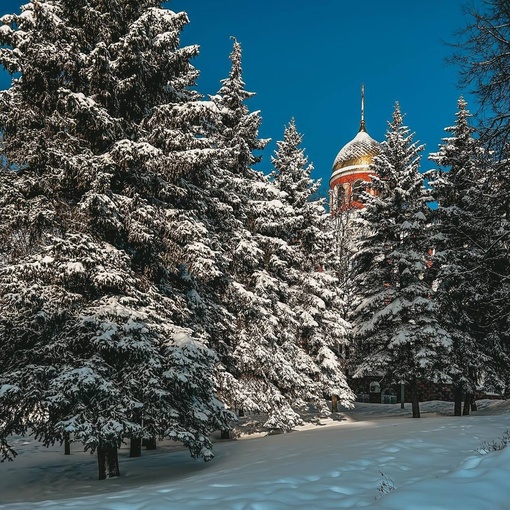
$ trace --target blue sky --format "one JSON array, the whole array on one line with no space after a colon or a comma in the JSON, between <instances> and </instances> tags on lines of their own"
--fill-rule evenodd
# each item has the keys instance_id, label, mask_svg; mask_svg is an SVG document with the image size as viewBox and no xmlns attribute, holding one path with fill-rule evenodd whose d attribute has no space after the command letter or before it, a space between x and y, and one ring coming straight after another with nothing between
<instances>
[{"instance_id":1,"label":"blue sky","mask_svg":"<svg viewBox=\"0 0 510 510\"><path fill-rule=\"evenodd\" d=\"M197 90L204 94L214 94L219 88L221 79L227 76L230 66L231 36L235 36L243 46L243 69L247 89L258 94L247 102L251 110L260 110L263 120L260 135L273 140L264 153L260 169L268 171L276 140L282 139L284 127L294 116L298 130L304 135L303 146L315 168L313 176L328 182L333 161L340 148L356 135L360 119L360 83L365 82L367 132L377 140L382 140L396 100L406 115L405 123L416 133L416 139L426 144L425 155L436 150L447 126L453 124L457 98L462 94L469 102L471 111L477 110L469 94L457 88L457 69L443 62L453 51L444 41L456 41L454 33L466 24L462 7L468 0L393 0L385 2L378 0L351 1L337 0L318 0L312 3L304 0L258 0L254 2L234 0L175 0L165 5L175 11L186 11L191 21L182 34L182 44L200 44L202 53L193 63L201 72ZM17 0L2 0L0 10L4 13L17 11L21 2ZM9 86L6 77L0 76L0 87ZM425 170L432 166L425 160L422 165Z\"/></svg>"}]
</instances>

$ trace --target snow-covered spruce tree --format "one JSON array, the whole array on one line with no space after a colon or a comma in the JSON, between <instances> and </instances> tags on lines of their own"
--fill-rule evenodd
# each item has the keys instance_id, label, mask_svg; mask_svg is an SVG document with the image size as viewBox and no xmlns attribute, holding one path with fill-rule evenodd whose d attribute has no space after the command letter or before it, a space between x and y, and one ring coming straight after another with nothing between
<instances>
[{"instance_id":1,"label":"snow-covered spruce tree","mask_svg":"<svg viewBox=\"0 0 510 510\"><path fill-rule=\"evenodd\" d=\"M496 373L503 373L502 387L506 396L510 395L510 240L510 143L506 148L502 161L494 163L488 176L486 188L488 192L491 224L491 243L488 248L485 259L490 262L489 268L491 285L489 289L491 306L486 323L490 328L487 340L488 345L494 345L502 348L503 354L495 352L496 358L502 362Z\"/></svg>"},{"instance_id":2,"label":"snow-covered spruce tree","mask_svg":"<svg viewBox=\"0 0 510 510\"><path fill-rule=\"evenodd\" d=\"M261 172L252 168L260 159L255 152L264 148L268 141L259 139L258 132L261 120L259 112L250 112L245 102L254 94L246 91L242 73L240 44L234 40L230 72L216 95L211 98L219 115L218 129L213 135L216 146L223 151L217 167L212 167L205 181L188 186L188 200L210 232L211 259L220 271L215 278L197 278L196 283L202 302L204 332L209 337L220 357L220 370L219 393L222 399L239 412L254 411L268 414L265 427L289 430L301 421L293 406L323 396L318 383L312 380L319 374L318 367L296 342L297 318L289 303L291 291L287 281L279 276L284 262L280 255L287 249L286 241L264 230L268 225L276 223L292 209L283 199L284 195ZM197 201L192 197L195 189Z\"/></svg>"},{"instance_id":3,"label":"snow-covered spruce tree","mask_svg":"<svg viewBox=\"0 0 510 510\"><path fill-rule=\"evenodd\" d=\"M219 376L217 389L230 407L237 410L257 408L237 380L240 370L231 356L240 330L236 313L239 303L237 294L242 288L233 275L233 259L238 248L238 258L246 257L247 262L253 257L252 250L243 250L239 243L248 236L245 225L246 221L247 187L251 182L264 180L264 175L251 169L251 165L260 160L251 151L264 148L267 142L258 139L259 113L250 114L243 101L254 94L245 91L241 77L240 58L240 45L236 42L231 56L232 68L229 78L222 81L221 94L212 97L210 101L202 101L206 121L202 135L209 135L208 143L215 147L213 154L207 165L181 175L172 194L180 227L174 231L173 242L182 264L179 269L179 281L184 287L190 313L186 321L200 339L213 346L219 357L218 371ZM226 425L222 432L223 437L229 437L229 429Z\"/></svg>"},{"instance_id":4,"label":"snow-covered spruce tree","mask_svg":"<svg viewBox=\"0 0 510 510\"><path fill-rule=\"evenodd\" d=\"M337 303L340 307L340 316L348 326L346 333L346 344L343 356L346 360L346 373L352 376L348 360L352 355L353 344L352 339L353 332L351 314L356 305L356 292L355 271L353 263L354 256L358 249L357 240L364 236L366 228L359 220L360 207L350 204L338 203L338 199L343 199L337 196L334 189L330 193L330 212L328 228L330 239L327 252L328 266L335 274L337 282L336 292L340 295Z\"/></svg>"},{"instance_id":5,"label":"snow-covered spruce tree","mask_svg":"<svg viewBox=\"0 0 510 510\"><path fill-rule=\"evenodd\" d=\"M379 155L374 158L372 169L374 175L371 187L376 193L365 197L365 207L360 213L360 219L365 226L354 260L358 301L353 313L354 343L354 376L378 373L390 384L404 379L411 391L413 417L420 417L417 384L418 379L435 379L445 375L445 361L450 349L450 338L437 322L437 309L432 297L432 290L426 278L429 245L428 226L429 211L423 177L419 172L421 146L414 142L410 129L403 124L403 117L397 103Z\"/></svg>"},{"instance_id":6,"label":"snow-covered spruce tree","mask_svg":"<svg viewBox=\"0 0 510 510\"><path fill-rule=\"evenodd\" d=\"M474 128L469 125L470 114L465 99L459 98L455 125L444 129L452 135L443 140L438 152L430 155L430 159L436 162L441 169L431 172L431 185L438 207L434 217L435 275L437 282L436 300L441 310L441 323L454 341L449 371L455 390L455 415L461 415L462 393L466 392L466 402L470 401L480 377L497 385L501 369L500 360L505 364L507 358L503 354L499 337L494 327L496 317L501 317L500 298L499 292L502 274L508 269L507 256L508 252L504 240L508 232L506 216L508 212L500 209L499 185L504 174L498 174L488 159L489 153L483 149L475 134Z\"/></svg>"},{"instance_id":7,"label":"snow-covered spruce tree","mask_svg":"<svg viewBox=\"0 0 510 510\"><path fill-rule=\"evenodd\" d=\"M286 279L292 291L292 308L297 316L298 324L297 334L298 344L312 359L319 369L318 376L313 377L322 385L321 393L332 397L333 410L337 409L338 400L344 406L349 406L353 396L346 383L340 354L345 348L348 325L343 319L343 297L339 282L334 272L331 247L333 243L330 219L324 208L324 200L317 196L320 182L312 180L311 173L313 168L301 147L302 135L297 131L294 118L285 129L283 140L277 142L277 149L272 159L274 184L284 195L284 202L291 206L286 214L278 215L274 222L274 229L285 243L285 249L280 256L282 261L277 268L280 277ZM323 401L320 397L318 404L320 408Z\"/></svg>"},{"instance_id":8,"label":"snow-covered spruce tree","mask_svg":"<svg viewBox=\"0 0 510 510\"><path fill-rule=\"evenodd\" d=\"M302 335L301 323L305 321L310 328L313 319L310 315L303 317L306 304L298 297L302 291L298 286L304 280L301 267L303 263L304 255L297 244L289 242L288 235L297 216L296 211L286 200L286 195L275 186L270 185L259 189L259 197L254 196L250 204L253 223L252 235L261 251L261 260L257 268L252 272L250 289L255 297L263 302L268 313L263 323L254 325L263 333L263 344L267 354L260 350L260 342L256 342L254 336L251 342L253 346L246 345L247 360L281 393L278 404L271 409L267 426L285 430L302 421L297 412L312 402L322 411L327 411L326 403L319 364L315 355L311 354ZM272 366L264 366L263 361L267 365L272 358ZM263 360L261 354L272 356Z\"/></svg>"},{"instance_id":9,"label":"snow-covered spruce tree","mask_svg":"<svg viewBox=\"0 0 510 510\"><path fill-rule=\"evenodd\" d=\"M214 155L200 123L210 117L210 109L191 88L197 75L189 60L197 54L197 47L179 48L179 33L188 16L161 9L159 1L93 0L78 5L72 0L37 1L23 5L21 14L2 17L0 63L13 74L20 73L7 91L0 93L0 128L3 134L1 155L8 169L0 177L8 194L1 200L2 238L2 257L0 261L0 353L0 434L3 456L9 456L8 436L13 433L32 433L47 445L69 439L83 442L86 448L98 452L100 478L118 474L117 448L124 438L170 437L183 442L195 457L211 458L209 431L227 424L228 415L213 394L215 355L202 344L192 341L183 327L189 314L177 268L182 256L175 242L175 232L192 230L191 220L173 208L178 174L204 168ZM13 207L18 208L15 217L9 217Z\"/></svg>"},{"instance_id":10,"label":"snow-covered spruce tree","mask_svg":"<svg viewBox=\"0 0 510 510\"><path fill-rule=\"evenodd\" d=\"M492 159L483 165L479 185L478 198L474 204L478 207L478 220L483 227L482 234L486 237L476 239L483 249L483 255L477 273L478 285L476 299L478 304L476 328L484 353L484 363L481 378L486 389L508 394L510 386L510 222L510 167L508 158L496 162Z\"/></svg>"},{"instance_id":11,"label":"snow-covered spruce tree","mask_svg":"<svg viewBox=\"0 0 510 510\"><path fill-rule=\"evenodd\" d=\"M253 411L268 414L267 427L289 430L300 421L292 409L290 400L285 395L289 388L295 387L302 378L295 370L292 352L283 350L281 337L287 337L293 318L284 328L280 321L282 314L278 307L281 282L273 280L264 269L268 255L259 243L256 226L261 204L268 204L278 193L267 177L252 167L261 160L255 152L265 148L267 140L260 139L258 133L261 120L259 111L250 112L245 102L255 94L245 90L241 66L242 54L241 45L234 39L231 61L231 70L217 94L211 98L218 110L220 119L219 128L214 138L218 147L225 151L216 178L214 198L223 207L223 214L212 222L221 247L228 277L218 286L221 293L219 305L231 318L220 343L214 343L221 360L220 396L238 411ZM265 290L266 286L272 287L268 295Z\"/></svg>"},{"instance_id":12,"label":"snow-covered spruce tree","mask_svg":"<svg viewBox=\"0 0 510 510\"><path fill-rule=\"evenodd\" d=\"M279 406L274 400L282 399L278 385L266 383L266 376L256 374L256 368L248 363L250 349L255 349L261 360L260 365L265 370L271 357L266 351L263 339L270 336L265 329L273 329L269 302L253 294L253 273L261 264L261 252L249 229L253 222L249 214L251 197L259 188L269 186L268 179L260 172L251 168L261 159L254 152L264 148L268 141L258 138L258 131L261 120L259 112L250 112L244 102L254 95L245 90L242 76L240 44L236 40L230 57L232 64L228 78L224 79L219 92L207 104L209 113L216 116L209 119L209 130L213 144L216 148L215 157L205 171L187 173L179 179L179 192L175 199L181 215L185 214L182 231L187 224L184 238L192 235L193 241L177 247L182 256L181 279L187 286L187 298L193 313L189 318L199 336L207 340L219 355L218 394L229 406L239 412L252 410L270 413ZM222 432L224 438L229 436L228 426Z\"/></svg>"}]
</instances>

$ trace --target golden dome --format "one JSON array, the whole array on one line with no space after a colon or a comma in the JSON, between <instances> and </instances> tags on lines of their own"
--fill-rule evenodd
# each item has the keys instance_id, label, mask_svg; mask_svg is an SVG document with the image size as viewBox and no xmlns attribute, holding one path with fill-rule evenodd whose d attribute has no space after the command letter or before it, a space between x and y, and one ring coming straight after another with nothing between
<instances>
[{"instance_id":1,"label":"golden dome","mask_svg":"<svg viewBox=\"0 0 510 510\"><path fill-rule=\"evenodd\" d=\"M345 179L349 176L362 172L366 172L374 157L380 153L380 143L370 137L366 131L364 116L364 84L362 84L361 93L361 119L360 128L355 138L345 145L339 152L334 160L330 182L330 187Z\"/></svg>"},{"instance_id":2,"label":"golden dome","mask_svg":"<svg viewBox=\"0 0 510 510\"><path fill-rule=\"evenodd\" d=\"M361 97L361 122L359 131L355 137L341 149L334 160L331 177L329 182L330 192L330 209L332 216L343 210L363 207L362 195L365 191L372 195L376 193L369 187L372 179L370 168L373 158L381 153L381 144L372 138L366 131L364 116L364 88L362 84Z\"/></svg>"},{"instance_id":3,"label":"golden dome","mask_svg":"<svg viewBox=\"0 0 510 510\"><path fill-rule=\"evenodd\" d=\"M354 169L355 167L366 166L372 162L373 157L379 154L380 150L380 144L369 135L364 129L364 123L362 123L362 127L353 140L348 143L340 150L335 159L333 165L332 173L337 173L338 170L345 170Z\"/></svg>"}]
</instances>

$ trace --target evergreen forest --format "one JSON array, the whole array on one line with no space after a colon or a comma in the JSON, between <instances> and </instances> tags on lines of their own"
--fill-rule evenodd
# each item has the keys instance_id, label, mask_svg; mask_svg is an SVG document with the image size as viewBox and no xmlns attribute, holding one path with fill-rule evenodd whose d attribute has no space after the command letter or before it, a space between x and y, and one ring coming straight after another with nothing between
<instances>
[{"instance_id":1,"label":"evergreen forest","mask_svg":"<svg viewBox=\"0 0 510 510\"><path fill-rule=\"evenodd\" d=\"M233 38L229 71L213 96L197 92L196 46L181 46L180 33L189 22L186 12L173 13L156 0L32 0L18 13L0 17L0 63L13 77L11 86L0 93L0 459L15 460L12 435L31 435L46 445L80 443L98 458L99 479L120 475L118 448L127 442L134 458L163 438L181 442L194 458L213 459L212 432L233 438L237 419L249 413L263 416L265 430L287 432L303 422L303 412L312 408L324 416L352 406L356 397L351 379L378 373L388 385L405 381L414 417L420 417L418 381L428 380L452 385L457 414L468 413L479 387L506 397L510 390L510 161L508 156L510 11L503 0L487 0L481 13L476 11L454 58L465 86L472 85L486 109L476 118L462 96L438 152L426 156L396 103L380 152L371 165L373 193L363 193L364 208L330 214L328 200L321 196L295 120L290 118L273 154L261 161L268 141L259 135L262 113L249 109L252 95L243 81L242 44ZM423 157L435 169L424 172Z\"/></svg>"}]
</instances>

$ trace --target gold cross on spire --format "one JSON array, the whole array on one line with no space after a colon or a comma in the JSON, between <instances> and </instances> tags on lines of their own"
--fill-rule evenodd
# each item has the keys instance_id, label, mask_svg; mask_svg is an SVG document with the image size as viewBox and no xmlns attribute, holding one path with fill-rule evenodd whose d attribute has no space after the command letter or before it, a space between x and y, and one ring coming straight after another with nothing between
<instances>
[{"instance_id":1,"label":"gold cross on spire","mask_svg":"<svg viewBox=\"0 0 510 510\"><path fill-rule=\"evenodd\" d=\"M364 114L365 103L364 92L364 83L362 83L361 90L361 119L359 132L360 131L366 132Z\"/></svg>"}]
</instances>

